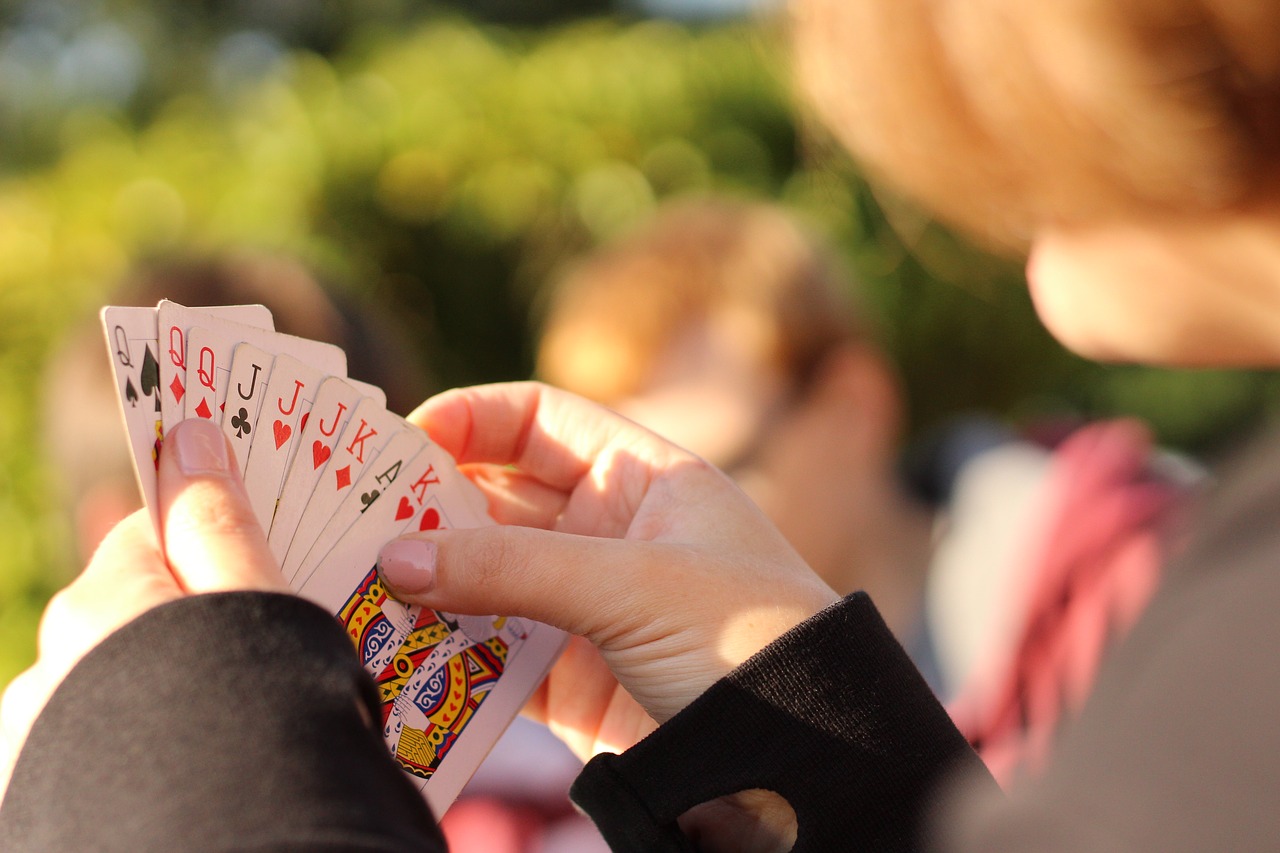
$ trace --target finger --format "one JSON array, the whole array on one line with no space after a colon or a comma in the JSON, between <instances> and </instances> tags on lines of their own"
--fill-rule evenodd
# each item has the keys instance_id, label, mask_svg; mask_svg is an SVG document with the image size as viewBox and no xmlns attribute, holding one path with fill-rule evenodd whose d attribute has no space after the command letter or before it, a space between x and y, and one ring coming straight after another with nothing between
<instances>
[{"instance_id":1,"label":"finger","mask_svg":"<svg viewBox=\"0 0 1280 853\"><path fill-rule=\"evenodd\" d=\"M382 549L378 563L383 581L397 599L438 610L461 613L499 613L530 618L587 638L605 654L615 678L657 720L667 719L718 678L789 629L838 598L787 548L724 547L613 539L526 528L496 526L415 534L394 540ZM654 678L656 667L675 677Z\"/></svg>"},{"instance_id":2,"label":"finger","mask_svg":"<svg viewBox=\"0 0 1280 853\"><path fill-rule=\"evenodd\" d=\"M620 686L597 649L582 638L573 637L536 695L536 702L526 707L526 714L544 723L584 762L603 751L622 753L656 727L656 723L638 703Z\"/></svg>"},{"instance_id":3,"label":"finger","mask_svg":"<svg viewBox=\"0 0 1280 853\"><path fill-rule=\"evenodd\" d=\"M509 467L477 464L470 464L460 469L486 496L490 516L500 524L549 529L564 510L568 497L563 491L549 487L537 480Z\"/></svg>"},{"instance_id":4,"label":"finger","mask_svg":"<svg viewBox=\"0 0 1280 853\"><path fill-rule=\"evenodd\" d=\"M595 465L623 448L645 461L656 462L687 453L610 410L579 397L536 382L518 382L455 389L426 401L407 418L425 431L461 464L477 462L514 466L551 487L571 491Z\"/></svg>"},{"instance_id":5,"label":"finger","mask_svg":"<svg viewBox=\"0 0 1280 853\"><path fill-rule=\"evenodd\" d=\"M603 626L632 621L622 600L643 596L645 590L630 588L627 579L633 575L632 560L616 552L619 540L570 535L529 528L495 526L468 530L436 531L430 534L415 534L387 543L378 558L384 579L398 599L450 612L469 613L498 613L535 619L577 634L593 637ZM601 573L599 566L610 566L610 572Z\"/></svg>"},{"instance_id":6,"label":"finger","mask_svg":"<svg viewBox=\"0 0 1280 853\"><path fill-rule=\"evenodd\" d=\"M181 422L168 432L160 458L158 489L165 552L172 572L184 589L193 593L241 589L288 591L251 506L230 445L216 424L198 418Z\"/></svg>"}]
</instances>

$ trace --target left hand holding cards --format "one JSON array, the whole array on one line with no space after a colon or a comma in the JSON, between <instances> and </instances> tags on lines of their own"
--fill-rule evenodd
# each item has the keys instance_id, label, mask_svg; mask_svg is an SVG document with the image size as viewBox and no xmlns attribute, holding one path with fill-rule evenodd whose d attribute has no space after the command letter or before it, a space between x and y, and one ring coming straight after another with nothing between
<instances>
[{"instance_id":1,"label":"left hand holding cards","mask_svg":"<svg viewBox=\"0 0 1280 853\"><path fill-rule=\"evenodd\" d=\"M73 666L111 633L150 609L190 594L231 590L288 591L254 514L230 448L217 425L203 420L188 420L173 428L158 461L158 499L165 546L160 547L148 511L138 511L120 523L106 538L83 573L49 603L40 625L38 661L9 684L0 703L0 795L2 799L14 762L36 717Z\"/></svg>"}]
</instances>

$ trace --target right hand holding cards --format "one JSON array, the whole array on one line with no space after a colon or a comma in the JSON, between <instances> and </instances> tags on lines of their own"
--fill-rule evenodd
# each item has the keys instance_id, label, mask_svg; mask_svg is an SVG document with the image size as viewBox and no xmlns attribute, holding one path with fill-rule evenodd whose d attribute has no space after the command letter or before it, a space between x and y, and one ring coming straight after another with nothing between
<instances>
[{"instance_id":1,"label":"right hand holding cards","mask_svg":"<svg viewBox=\"0 0 1280 853\"><path fill-rule=\"evenodd\" d=\"M561 631L524 619L460 616L402 604L387 596L376 570L377 553L387 541L412 530L476 527L492 524L483 495L459 472L453 460L419 429L385 409L385 395L375 387L346 378L346 356L338 347L274 332L270 314L262 305L191 309L165 300L156 308L106 307L101 314L142 495L157 522L156 467L166 431L188 416L217 421L232 445L257 516L291 589L332 612L343 624L381 694L383 734L398 763L416 782L437 814L442 814L553 663L565 641Z\"/></svg>"}]
</instances>

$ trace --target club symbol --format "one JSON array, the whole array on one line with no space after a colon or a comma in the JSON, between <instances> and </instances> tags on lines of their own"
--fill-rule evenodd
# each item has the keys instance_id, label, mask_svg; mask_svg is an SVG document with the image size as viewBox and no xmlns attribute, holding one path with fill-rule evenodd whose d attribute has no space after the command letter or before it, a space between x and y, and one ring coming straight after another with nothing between
<instances>
[{"instance_id":1,"label":"club symbol","mask_svg":"<svg viewBox=\"0 0 1280 853\"><path fill-rule=\"evenodd\" d=\"M248 420L248 414L246 408L240 407L237 415L233 415L231 419L231 427L236 430L237 438L242 438L253 430Z\"/></svg>"},{"instance_id":2,"label":"club symbol","mask_svg":"<svg viewBox=\"0 0 1280 853\"><path fill-rule=\"evenodd\" d=\"M367 510L378 497L380 494L380 490L375 489L361 495L361 501L363 505L361 512L362 513Z\"/></svg>"}]
</instances>

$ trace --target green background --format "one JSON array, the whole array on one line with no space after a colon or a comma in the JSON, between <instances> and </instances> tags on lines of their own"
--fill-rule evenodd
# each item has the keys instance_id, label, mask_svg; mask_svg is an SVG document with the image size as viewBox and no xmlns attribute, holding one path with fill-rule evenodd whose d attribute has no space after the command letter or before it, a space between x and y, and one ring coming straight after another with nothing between
<instances>
[{"instance_id":1,"label":"green background","mask_svg":"<svg viewBox=\"0 0 1280 853\"><path fill-rule=\"evenodd\" d=\"M42 603L76 571L69 527L41 456L39 410L44 359L64 333L109 301L112 285L142 260L247 246L298 257L353 298L387 305L412 333L438 386L526 377L546 282L567 259L641 220L665 198L714 191L782 201L831 238L844 254L907 382L913 432L970 409L993 411L1013 421L1050 415L1088 418L1129 412L1149 419L1166 445L1207 454L1271 405L1277 386L1265 373L1177 372L1089 364L1062 351L1035 322L1017 262L992 259L908 210L895 213L894 224L848 162L793 102L782 33L768 20L687 23L600 14L602 3L538 4L493 0L488 21L463 20L453 9L387 2L312 4L322 12L269 15L252 4L55 3L33 25L33 4L0 4L0 310L0 684L30 662ZM90 35L132 61L122 82L77 68L22 66L13 56L39 57L39 38L22 48L18 35L51 32L53 55L65 57ZM113 411L88 413L105 430L120 429Z\"/></svg>"}]
</instances>

